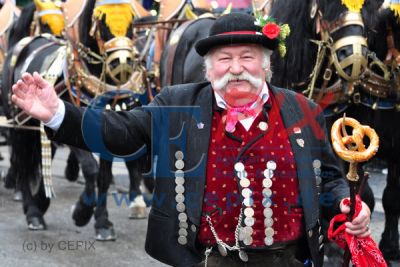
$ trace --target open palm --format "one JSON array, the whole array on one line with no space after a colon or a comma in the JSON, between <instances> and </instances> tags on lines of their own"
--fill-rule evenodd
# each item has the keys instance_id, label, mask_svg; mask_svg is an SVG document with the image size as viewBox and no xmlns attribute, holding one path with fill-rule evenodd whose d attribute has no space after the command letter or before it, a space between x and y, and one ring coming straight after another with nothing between
<instances>
[{"instance_id":1,"label":"open palm","mask_svg":"<svg viewBox=\"0 0 400 267\"><path fill-rule=\"evenodd\" d=\"M22 74L22 79L12 86L12 92L13 90L12 100L17 106L33 117L40 120L44 122L48 122L53 117L57 110L58 106L58 97L53 87L36 72L32 75L28 73Z\"/></svg>"}]
</instances>

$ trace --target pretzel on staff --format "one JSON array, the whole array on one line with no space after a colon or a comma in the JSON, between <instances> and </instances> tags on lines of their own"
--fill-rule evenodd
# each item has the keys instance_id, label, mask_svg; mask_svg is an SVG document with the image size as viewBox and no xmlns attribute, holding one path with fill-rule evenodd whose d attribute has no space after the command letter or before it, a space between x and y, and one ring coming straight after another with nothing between
<instances>
[{"instance_id":1,"label":"pretzel on staff","mask_svg":"<svg viewBox=\"0 0 400 267\"><path fill-rule=\"evenodd\" d=\"M331 136L333 148L340 158L351 163L363 162L368 160L375 155L378 150L379 144L379 138L374 129L368 126L362 125L356 120L352 118L341 118L336 120L331 129ZM350 180L357 181L358 179L356 172L354 173L351 169L346 177ZM370 140L370 144L368 148L365 148L363 141L364 136L367 136ZM347 135L345 128L346 126L353 127L352 135Z\"/></svg>"}]
</instances>

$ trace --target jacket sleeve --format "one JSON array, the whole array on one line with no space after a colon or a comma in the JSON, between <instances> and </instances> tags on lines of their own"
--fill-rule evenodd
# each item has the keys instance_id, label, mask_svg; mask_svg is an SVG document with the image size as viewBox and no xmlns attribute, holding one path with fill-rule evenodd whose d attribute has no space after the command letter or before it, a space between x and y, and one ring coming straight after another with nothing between
<instances>
[{"instance_id":1,"label":"jacket sleeve","mask_svg":"<svg viewBox=\"0 0 400 267\"><path fill-rule=\"evenodd\" d=\"M65 116L60 128L56 131L46 128L47 135L52 140L94 152L101 153L106 151L115 155L129 155L136 152L145 145L150 145L152 118L150 113L146 111L144 107L135 108L129 111L106 111L101 107L92 106L89 108L79 108L68 102L65 102ZM151 107L163 106L168 105L169 88L164 88L149 105ZM158 123L162 123L162 117L157 117Z\"/></svg>"}]
</instances>

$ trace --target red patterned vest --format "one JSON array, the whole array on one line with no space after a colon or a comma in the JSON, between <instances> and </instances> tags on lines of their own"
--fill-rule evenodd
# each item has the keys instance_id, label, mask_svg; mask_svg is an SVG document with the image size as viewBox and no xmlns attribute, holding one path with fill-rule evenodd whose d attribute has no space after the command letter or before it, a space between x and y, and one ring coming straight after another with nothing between
<instances>
[{"instance_id":1,"label":"red patterned vest","mask_svg":"<svg viewBox=\"0 0 400 267\"><path fill-rule=\"evenodd\" d=\"M280 115L279 107L270 91L270 97L267 104L271 105L268 115L268 129L265 135L247 149L238 161L243 163L249 179L252 192L254 215L255 222L253 226L252 241L250 247L267 247L263 241L266 236L264 223L263 188L264 171L266 167L266 163L271 160L275 162L277 166L272 179L272 194L270 198L271 202L274 236L273 237L274 243L293 241L299 239L303 232L303 210L298 205L299 201L298 182L296 171L296 165L287 133ZM235 231L243 198L235 176L234 164L241 149L263 132L258 128L259 122L266 121L262 112L257 117L248 132L238 121L236 129L232 134L237 138L228 137L224 131L223 117L226 115L226 111L220 112L214 111L212 121L212 130L208 155L207 176L202 209L203 213L199 234L199 242L204 245L212 245L216 243L205 216L207 213L210 217L214 228L219 238L230 246L235 244Z\"/></svg>"}]
</instances>

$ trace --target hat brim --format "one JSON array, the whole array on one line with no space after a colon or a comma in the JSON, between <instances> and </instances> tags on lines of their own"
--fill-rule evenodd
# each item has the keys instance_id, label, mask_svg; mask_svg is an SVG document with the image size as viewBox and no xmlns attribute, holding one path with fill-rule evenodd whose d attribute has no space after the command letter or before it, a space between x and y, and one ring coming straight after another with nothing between
<instances>
[{"instance_id":1,"label":"hat brim","mask_svg":"<svg viewBox=\"0 0 400 267\"><path fill-rule=\"evenodd\" d=\"M222 34L220 35L216 35L205 38L200 40L195 44L195 48L197 52L200 56L204 56L213 48L217 46L227 45L234 44L258 44L268 49L273 50L277 48L278 44L278 39L270 39L265 36L261 34L232 34L234 35L226 34Z\"/></svg>"}]
</instances>

